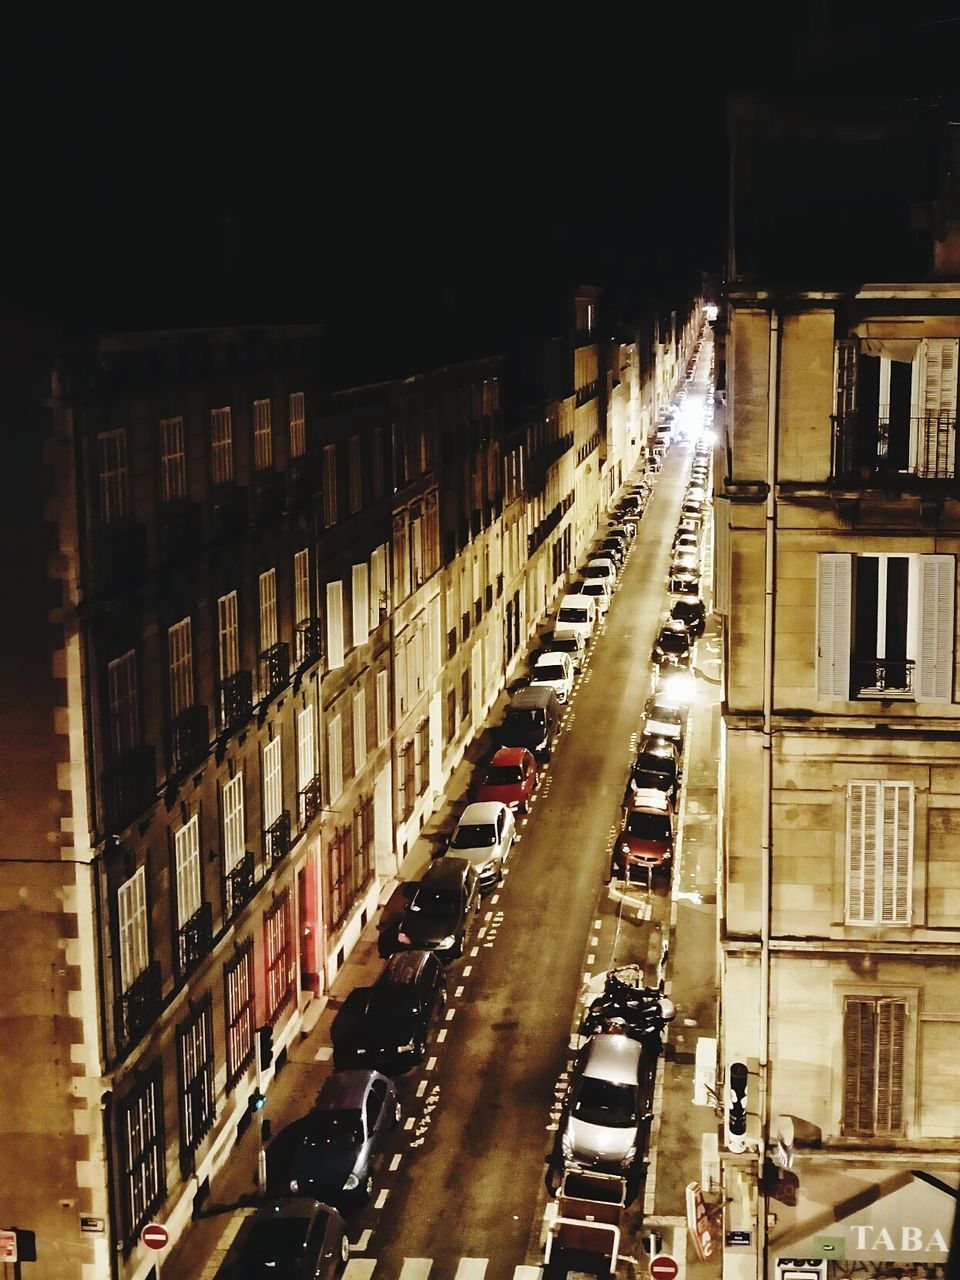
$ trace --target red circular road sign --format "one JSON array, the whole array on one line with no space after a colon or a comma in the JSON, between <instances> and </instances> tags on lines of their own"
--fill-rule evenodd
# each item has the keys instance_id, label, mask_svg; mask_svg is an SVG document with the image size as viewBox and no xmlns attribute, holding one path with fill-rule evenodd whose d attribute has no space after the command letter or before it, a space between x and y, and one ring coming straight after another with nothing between
<instances>
[{"instance_id":1,"label":"red circular road sign","mask_svg":"<svg viewBox=\"0 0 960 1280\"><path fill-rule=\"evenodd\" d=\"M141 1232L141 1242L150 1249L159 1250L165 1247L169 1241L169 1234L166 1227L158 1223L149 1223L144 1226ZM677 1274L673 1271L672 1275Z\"/></svg>"},{"instance_id":2,"label":"red circular road sign","mask_svg":"<svg viewBox=\"0 0 960 1280\"><path fill-rule=\"evenodd\" d=\"M675 1280L679 1273L679 1263L672 1255L660 1254L651 1259L649 1266L649 1272L652 1280Z\"/></svg>"}]
</instances>

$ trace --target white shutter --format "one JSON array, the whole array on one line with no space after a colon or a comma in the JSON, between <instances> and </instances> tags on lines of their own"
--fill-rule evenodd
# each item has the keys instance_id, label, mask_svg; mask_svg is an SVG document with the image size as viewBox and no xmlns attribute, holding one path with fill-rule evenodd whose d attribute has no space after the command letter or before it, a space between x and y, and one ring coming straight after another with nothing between
<instances>
[{"instance_id":1,"label":"white shutter","mask_svg":"<svg viewBox=\"0 0 960 1280\"><path fill-rule=\"evenodd\" d=\"M263 818L264 828L268 829L279 819L282 809L282 778L281 739L277 737L265 745L263 751L263 795L264 811Z\"/></svg>"},{"instance_id":2,"label":"white shutter","mask_svg":"<svg viewBox=\"0 0 960 1280\"><path fill-rule=\"evenodd\" d=\"M259 576L260 653L265 653L277 644L276 581L276 570L272 568Z\"/></svg>"},{"instance_id":3,"label":"white shutter","mask_svg":"<svg viewBox=\"0 0 960 1280\"><path fill-rule=\"evenodd\" d=\"M145 869L141 865L132 877L120 886L118 892L118 906L120 946L121 988L125 993L146 968L149 961L146 904Z\"/></svg>"},{"instance_id":4,"label":"white shutter","mask_svg":"<svg viewBox=\"0 0 960 1280\"><path fill-rule=\"evenodd\" d=\"M394 674L395 690L395 722L398 726L407 711L407 646L408 637L405 633L395 644Z\"/></svg>"},{"instance_id":5,"label":"white shutter","mask_svg":"<svg viewBox=\"0 0 960 1280\"><path fill-rule=\"evenodd\" d=\"M344 659L343 604L343 589L341 581L327 583L327 651L328 669L332 670L343 665Z\"/></svg>"},{"instance_id":6,"label":"white shutter","mask_svg":"<svg viewBox=\"0 0 960 1280\"><path fill-rule=\"evenodd\" d=\"M387 596L386 559L386 546L380 546L373 551L370 562L369 587L369 629L374 630L379 626L381 617L381 604L385 609Z\"/></svg>"},{"instance_id":7,"label":"white shutter","mask_svg":"<svg viewBox=\"0 0 960 1280\"><path fill-rule=\"evenodd\" d=\"M224 833L224 869L229 874L243 859L245 852L245 823L243 781L242 770L224 784L222 794L223 823Z\"/></svg>"},{"instance_id":8,"label":"white shutter","mask_svg":"<svg viewBox=\"0 0 960 1280\"><path fill-rule=\"evenodd\" d=\"M304 790L313 779L316 773L315 730L315 706L311 703L297 715L298 783L298 790Z\"/></svg>"},{"instance_id":9,"label":"white shutter","mask_svg":"<svg viewBox=\"0 0 960 1280\"><path fill-rule=\"evenodd\" d=\"M343 786L342 767L342 723L340 715L335 715L329 720L327 731L328 759L328 775L329 799L332 804L339 796Z\"/></svg>"},{"instance_id":10,"label":"white shutter","mask_svg":"<svg viewBox=\"0 0 960 1280\"><path fill-rule=\"evenodd\" d=\"M927 702L951 702L953 689L954 639L955 561L953 556L940 554L920 556L920 619L916 689L917 700Z\"/></svg>"},{"instance_id":11,"label":"white shutter","mask_svg":"<svg viewBox=\"0 0 960 1280\"><path fill-rule=\"evenodd\" d=\"M199 818L195 814L187 824L179 829L175 835L178 928L182 928L201 907L201 894L199 852Z\"/></svg>"},{"instance_id":12,"label":"white shutter","mask_svg":"<svg viewBox=\"0 0 960 1280\"><path fill-rule=\"evenodd\" d=\"M848 786L848 813L846 896L846 920L851 923L871 923L875 920L876 904L877 842L877 808L879 784L872 782L850 782Z\"/></svg>"},{"instance_id":13,"label":"white shutter","mask_svg":"<svg viewBox=\"0 0 960 1280\"><path fill-rule=\"evenodd\" d=\"M367 563L353 565L352 571L352 602L353 624L353 642L355 646L363 645L368 638L369 630L369 598L368 583L369 573Z\"/></svg>"},{"instance_id":14,"label":"white shutter","mask_svg":"<svg viewBox=\"0 0 960 1280\"><path fill-rule=\"evenodd\" d=\"M851 558L850 554L824 553L818 556L817 635L817 692L820 697L849 699L850 684Z\"/></svg>"},{"instance_id":15,"label":"white shutter","mask_svg":"<svg viewBox=\"0 0 960 1280\"><path fill-rule=\"evenodd\" d=\"M294 585L295 607L295 622L298 624L307 620L310 616L309 549L304 549L294 554Z\"/></svg>"},{"instance_id":16,"label":"white shutter","mask_svg":"<svg viewBox=\"0 0 960 1280\"><path fill-rule=\"evenodd\" d=\"M365 694L363 690L353 696L353 734L354 772L358 774L363 767L366 759L366 717Z\"/></svg>"},{"instance_id":17,"label":"white shutter","mask_svg":"<svg viewBox=\"0 0 960 1280\"><path fill-rule=\"evenodd\" d=\"M912 872L913 817L912 786L908 783L889 782L882 785L883 808L882 853L880 872L880 910L878 923L906 925L910 923L910 908Z\"/></svg>"},{"instance_id":18,"label":"white shutter","mask_svg":"<svg viewBox=\"0 0 960 1280\"><path fill-rule=\"evenodd\" d=\"M385 743L389 735L389 672L382 670L377 673L376 686L376 728L378 745Z\"/></svg>"}]
</instances>

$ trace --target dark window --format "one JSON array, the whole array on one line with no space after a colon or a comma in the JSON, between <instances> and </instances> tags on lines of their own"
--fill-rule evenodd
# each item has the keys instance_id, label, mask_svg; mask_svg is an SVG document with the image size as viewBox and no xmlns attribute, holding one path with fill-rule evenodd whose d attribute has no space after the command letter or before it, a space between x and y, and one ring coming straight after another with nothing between
<instances>
[{"instance_id":1,"label":"dark window","mask_svg":"<svg viewBox=\"0 0 960 1280\"><path fill-rule=\"evenodd\" d=\"M224 968L227 1065L227 1090L232 1090L248 1065L252 1061L254 1049L254 1010L253 947L252 940L248 940L244 946Z\"/></svg>"},{"instance_id":2,"label":"dark window","mask_svg":"<svg viewBox=\"0 0 960 1280\"><path fill-rule=\"evenodd\" d=\"M162 1081L160 1064L155 1064L140 1078L136 1090L123 1101L119 1108L118 1125L124 1183L123 1210L125 1240L128 1248L136 1241L142 1228L165 1199L166 1191L163 1152L162 1103Z\"/></svg>"},{"instance_id":3,"label":"dark window","mask_svg":"<svg viewBox=\"0 0 960 1280\"><path fill-rule=\"evenodd\" d=\"M178 1027L178 1059L180 1104L181 1165L185 1173L192 1170L194 1153L205 1135L210 1131L215 1115L213 1069L212 1000L209 992L199 1007Z\"/></svg>"}]
</instances>

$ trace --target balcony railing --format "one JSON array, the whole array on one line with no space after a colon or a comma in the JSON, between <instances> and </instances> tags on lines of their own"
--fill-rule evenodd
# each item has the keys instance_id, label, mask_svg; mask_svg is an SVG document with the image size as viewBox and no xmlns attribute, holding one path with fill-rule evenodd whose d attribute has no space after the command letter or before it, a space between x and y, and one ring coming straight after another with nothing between
<instances>
[{"instance_id":1,"label":"balcony railing","mask_svg":"<svg viewBox=\"0 0 960 1280\"><path fill-rule=\"evenodd\" d=\"M322 655L322 631L321 620L316 617L310 617L298 623L296 627L295 648L295 656L296 666L298 670L319 660Z\"/></svg>"},{"instance_id":2,"label":"balcony railing","mask_svg":"<svg viewBox=\"0 0 960 1280\"><path fill-rule=\"evenodd\" d=\"M116 1036L119 1045L128 1048L135 1044L156 1021L161 1009L161 987L160 966L158 961L151 961L116 1002Z\"/></svg>"},{"instance_id":3,"label":"balcony railing","mask_svg":"<svg viewBox=\"0 0 960 1280\"><path fill-rule=\"evenodd\" d=\"M204 706L193 706L186 709L171 722L168 729L168 770L170 775L174 777L194 767L204 760L209 747L208 709Z\"/></svg>"},{"instance_id":4,"label":"balcony railing","mask_svg":"<svg viewBox=\"0 0 960 1280\"><path fill-rule=\"evenodd\" d=\"M228 733L245 724L252 717L252 674L246 671L238 671L221 682L218 687L218 722L221 732Z\"/></svg>"},{"instance_id":5,"label":"balcony railing","mask_svg":"<svg viewBox=\"0 0 960 1280\"><path fill-rule=\"evenodd\" d=\"M904 659L871 658L867 659L853 659L853 693L856 698L897 698L910 699L914 697L914 660Z\"/></svg>"},{"instance_id":6,"label":"balcony railing","mask_svg":"<svg viewBox=\"0 0 960 1280\"><path fill-rule=\"evenodd\" d=\"M571 508L573 504L574 496L571 492L547 514L537 526L532 534L528 535L528 555L532 555L540 547L559 525L564 516Z\"/></svg>"},{"instance_id":7,"label":"balcony railing","mask_svg":"<svg viewBox=\"0 0 960 1280\"><path fill-rule=\"evenodd\" d=\"M255 887L253 854L248 850L234 868L226 873L224 881L225 895L224 907L226 919L231 919L252 899Z\"/></svg>"},{"instance_id":8,"label":"balcony railing","mask_svg":"<svg viewBox=\"0 0 960 1280\"><path fill-rule=\"evenodd\" d=\"M178 969L181 975L187 974L209 953L212 937L212 918L211 903L205 902L178 931Z\"/></svg>"},{"instance_id":9,"label":"balcony railing","mask_svg":"<svg viewBox=\"0 0 960 1280\"><path fill-rule=\"evenodd\" d=\"M259 684L263 697L271 697L288 684L290 671L289 656L289 645L285 642L278 642L259 656Z\"/></svg>"},{"instance_id":10,"label":"balcony railing","mask_svg":"<svg viewBox=\"0 0 960 1280\"><path fill-rule=\"evenodd\" d=\"M239 531L244 525L246 519L245 498L245 491L232 482L212 486L210 500L210 520L212 533L218 538Z\"/></svg>"},{"instance_id":11,"label":"balcony railing","mask_svg":"<svg viewBox=\"0 0 960 1280\"><path fill-rule=\"evenodd\" d=\"M282 509L284 500L284 486L282 476L275 469L270 468L255 472L253 483L253 503L254 515L260 519L267 518L276 514Z\"/></svg>"},{"instance_id":12,"label":"balcony railing","mask_svg":"<svg viewBox=\"0 0 960 1280\"><path fill-rule=\"evenodd\" d=\"M318 774L298 793L299 803L299 825L301 829L305 828L321 810L321 781Z\"/></svg>"},{"instance_id":13,"label":"balcony railing","mask_svg":"<svg viewBox=\"0 0 960 1280\"><path fill-rule=\"evenodd\" d=\"M264 831L264 860L267 866L271 868L277 865L286 855L289 851L290 845L290 815L288 811L283 811L274 823Z\"/></svg>"},{"instance_id":14,"label":"balcony railing","mask_svg":"<svg viewBox=\"0 0 960 1280\"><path fill-rule=\"evenodd\" d=\"M181 500L162 503L159 513L159 526L161 551L164 559L184 557L199 547L201 536L201 509L199 504Z\"/></svg>"},{"instance_id":15,"label":"balcony railing","mask_svg":"<svg viewBox=\"0 0 960 1280\"><path fill-rule=\"evenodd\" d=\"M107 766L102 777L103 816L106 829L111 832L118 833L130 825L156 799L157 789L155 749L151 746L141 746L128 751Z\"/></svg>"},{"instance_id":16,"label":"balcony railing","mask_svg":"<svg viewBox=\"0 0 960 1280\"><path fill-rule=\"evenodd\" d=\"M127 519L100 526L95 530L94 545L95 564L94 569L96 588L101 592L119 588L143 576L147 561L147 526Z\"/></svg>"},{"instance_id":17,"label":"balcony railing","mask_svg":"<svg viewBox=\"0 0 960 1280\"><path fill-rule=\"evenodd\" d=\"M853 481L863 484L875 480L881 483L910 478L921 480L952 480L956 478L956 416L936 415L914 416L894 424L887 416L854 412L833 417L832 478L836 481Z\"/></svg>"}]
</instances>

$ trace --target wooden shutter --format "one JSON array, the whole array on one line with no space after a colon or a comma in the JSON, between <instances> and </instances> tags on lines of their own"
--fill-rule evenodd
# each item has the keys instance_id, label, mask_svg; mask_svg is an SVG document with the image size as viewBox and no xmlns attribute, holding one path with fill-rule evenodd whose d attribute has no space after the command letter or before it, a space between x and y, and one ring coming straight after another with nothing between
<instances>
[{"instance_id":1,"label":"wooden shutter","mask_svg":"<svg viewBox=\"0 0 960 1280\"><path fill-rule=\"evenodd\" d=\"M841 339L836 343L836 414L841 417L853 415L856 405L856 378L859 350L859 340L855 338Z\"/></svg>"},{"instance_id":2,"label":"wooden shutter","mask_svg":"<svg viewBox=\"0 0 960 1280\"><path fill-rule=\"evenodd\" d=\"M817 635L817 692L820 697L849 699L850 690L851 556L847 554L823 553L818 556Z\"/></svg>"},{"instance_id":3,"label":"wooden shutter","mask_svg":"<svg viewBox=\"0 0 960 1280\"><path fill-rule=\"evenodd\" d=\"M195 814L187 824L177 831L175 837L178 927L182 928L200 908L201 900L200 866L199 857L199 818Z\"/></svg>"},{"instance_id":4,"label":"wooden shutter","mask_svg":"<svg viewBox=\"0 0 960 1280\"><path fill-rule=\"evenodd\" d=\"M316 754L315 741L315 708L311 702L297 717L298 781L298 790L304 790L314 778Z\"/></svg>"},{"instance_id":5,"label":"wooden shutter","mask_svg":"<svg viewBox=\"0 0 960 1280\"><path fill-rule=\"evenodd\" d=\"M848 786L848 826L847 903L846 920L851 923L873 923L876 918L877 836L877 805L879 784L871 782L850 782Z\"/></svg>"},{"instance_id":6,"label":"wooden shutter","mask_svg":"<svg viewBox=\"0 0 960 1280\"><path fill-rule=\"evenodd\" d=\"M903 1090L905 1037L907 1008L904 1000L882 999L877 1002L876 1014L877 1020L876 1104L874 1132L901 1133L903 1128Z\"/></svg>"},{"instance_id":7,"label":"wooden shutter","mask_svg":"<svg viewBox=\"0 0 960 1280\"><path fill-rule=\"evenodd\" d=\"M938 555L920 556L920 630L917 667L916 696L918 701L941 702L953 701L955 562L953 555Z\"/></svg>"},{"instance_id":8,"label":"wooden shutter","mask_svg":"<svg viewBox=\"0 0 960 1280\"><path fill-rule=\"evenodd\" d=\"M278 820L282 811L282 768L281 741L278 737L264 745L262 758L263 782L264 827L269 828Z\"/></svg>"},{"instance_id":9,"label":"wooden shutter","mask_svg":"<svg viewBox=\"0 0 960 1280\"><path fill-rule=\"evenodd\" d=\"M369 572L367 563L355 564L352 569L352 596L353 642L355 646L363 645L368 638L369 630L369 617L368 584Z\"/></svg>"},{"instance_id":10,"label":"wooden shutter","mask_svg":"<svg viewBox=\"0 0 960 1280\"><path fill-rule=\"evenodd\" d=\"M911 902L913 823L912 786L908 783L883 783L882 788L883 822L882 831L882 850L880 872L880 903L879 924L910 924Z\"/></svg>"},{"instance_id":11,"label":"wooden shutter","mask_svg":"<svg viewBox=\"0 0 960 1280\"><path fill-rule=\"evenodd\" d=\"M844 1058L843 1099L843 1133L872 1133L874 1125L874 1096L876 1053L875 1020L875 1006L872 1000L846 999L844 1006L843 1040Z\"/></svg>"},{"instance_id":12,"label":"wooden shutter","mask_svg":"<svg viewBox=\"0 0 960 1280\"><path fill-rule=\"evenodd\" d=\"M343 665L344 659L343 600L343 585L341 581L327 583L327 649L328 669L332 670Z\"/></svg>"}]
</instances>

